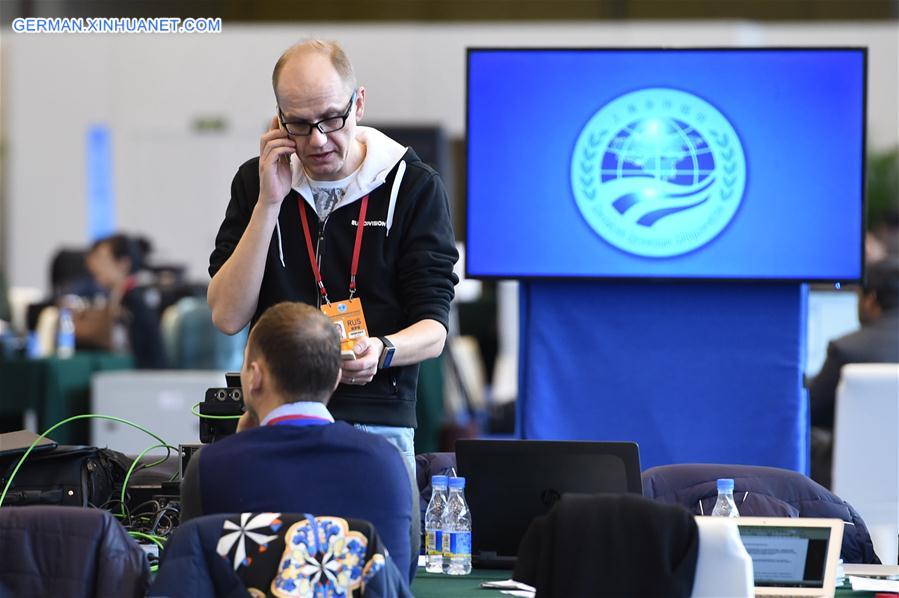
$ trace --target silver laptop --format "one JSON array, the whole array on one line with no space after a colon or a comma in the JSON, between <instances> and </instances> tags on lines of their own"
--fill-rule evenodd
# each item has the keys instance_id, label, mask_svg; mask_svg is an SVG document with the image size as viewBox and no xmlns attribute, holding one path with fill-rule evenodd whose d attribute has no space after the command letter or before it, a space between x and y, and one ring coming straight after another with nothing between
<instances>
[{"instance_id":1,"label":"silver laptop","mask_svg":"<svg viewBox=\"0 0 899 598\"><path fill-rule=\"evenodd\" d=\"M753 562L755 596L787 596L791 597L822 596L833 596L835 591L836 570L841 548L844 522L838 519L740 517L736 520L743 543Z\"/></svg>"}]
</instances>

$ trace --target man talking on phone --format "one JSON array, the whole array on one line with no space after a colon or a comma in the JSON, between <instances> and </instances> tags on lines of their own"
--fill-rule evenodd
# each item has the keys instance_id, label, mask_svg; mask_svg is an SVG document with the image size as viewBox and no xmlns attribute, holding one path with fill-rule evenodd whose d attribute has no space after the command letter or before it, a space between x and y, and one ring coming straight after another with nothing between
<instances>
[{"instance_id":1,"label":"man talking on phone","mask_svg":"<svg viewBox=\"0 0 899 598\"><path fill-rule=\"evenodd\" d=\"M232 182L231 197L210 258L208 300L216 327L231 335L258 319L268 307L283 301L299 301L318 306L342 326L340 311L361 312L367 330L351 340L342 368L341 382L328 405L334 417L387 438L402 452L417 497L413 443L418 363L441 354L446 337L449 308L457 281L452 268L458 258L444 185L439 175L414 153L375 129L358 125L365 112L366 89L357 83L354 70L342 48L336 43L307 39L283 52L271 76L278 109L260 140L259 156L242 164Z\"/></svg>"}]
</instances>

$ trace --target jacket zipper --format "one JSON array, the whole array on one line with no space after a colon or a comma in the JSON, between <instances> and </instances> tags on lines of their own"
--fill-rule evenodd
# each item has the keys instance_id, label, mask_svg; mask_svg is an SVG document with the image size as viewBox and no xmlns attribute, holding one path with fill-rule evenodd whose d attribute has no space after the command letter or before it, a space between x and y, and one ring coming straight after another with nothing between
<instances>
[{"instance_id":1,"label":"jacket zipper","mask_svg":"<svg viewBox=\"0 0 899 598\"><path fill-rule=\"evenodd\" d=\"M322 222L321 220L317 237L315 249L317 264L321 273L322 258L321 249L321 244L324 239L325 228L330 217L330 212ZM322 302L322 298L319 287L318 289L317 285L315 289L317 298L317 307L321 309Z\"/></svg>"}]
</instances>

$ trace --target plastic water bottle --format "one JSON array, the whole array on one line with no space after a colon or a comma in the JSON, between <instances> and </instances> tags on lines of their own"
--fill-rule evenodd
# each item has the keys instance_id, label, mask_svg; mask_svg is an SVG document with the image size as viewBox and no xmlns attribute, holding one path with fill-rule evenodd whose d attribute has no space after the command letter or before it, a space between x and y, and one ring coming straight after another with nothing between
<instances>
[{"instance_id":1,"label":"plastic water bottle","mask_svg":"<svg viewBox=\"0 0 899 598\"><path fill-rule=\"evenodd\" d=\"M433 573L443 573L442 520L447 500L448 477L444 475L434 475L432 479L432 494L425 515L425 539L426 571Z\"/></svg>"},{"instance_id":2,"label":"plastic water bottle","mask_svg":"<svg viewBox=\"0 0 899 598\"><path fill-rule=\"evenodd\" d=\"M72 357L75 351L75 327L72 315L71 310L67 308L62 308L59 313L59 317L56 348L57 357L65 359Z\"/></svg>"},{"instance_id":3,"label":"plastic water bottle","mask_svg":"<svg viewBox=\"0 0 899 598\"><path fill-rule=\"evenodd\" d=\"M449 492L442 522L443 556L443 564L444 572L449 575L468 575L471 571L471 534L472 524L470 511L464 497L465 478L459 477L450 477L448 482Z\"/></svg>"},{"instance_id":4,"label":"plastic water bottle","mask_svg":"<svg viewBox=\"0 0 899 598\"><path fill-rule=\"evenodd\" d=\"M36 359L41 357L41 349L37 331L29 331L26 342L26 357L30 359Z\"/></svg>"},{"instance_id":5,"label":"plastic water bottle","mask_svg":"<svg viewBox=\"0 0 899 598\"><path fill-rule=\"evenodd\" d=\"M738 517L739 513L733 497L734 479L717 479L718 498L712 512L711 516L732 517Z\"/></svg>"}]
</instances>

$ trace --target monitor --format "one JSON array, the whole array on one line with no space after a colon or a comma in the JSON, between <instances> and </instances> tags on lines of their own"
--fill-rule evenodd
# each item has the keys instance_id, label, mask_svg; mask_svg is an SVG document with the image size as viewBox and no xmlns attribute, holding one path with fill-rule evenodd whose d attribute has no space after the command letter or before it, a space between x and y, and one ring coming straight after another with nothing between
<instances>
[{"instance_id":1,"label":"monitor","mask_svg":"<svg viewBox=\"0 0 899 598\"><path fill-rule=\"evenodd\" d=\"M862 275L866 68L865 48L525 49L474 49L467 54L467 275L478 278L541 278L750 280L852 282Z\"/></svg>"},{"instance_id":2,"label":"monitor","mask_svg":"<svg viewBox=\"0 0 899 598\"><path fill-rule=\"evenodd\" d=\"M592 494L597 492L642 494L638 444L631 442L544 441L534 440L459 440L454 444L459 474L466 478L466 496L472 516L472 553L476 566L513 566L522 537L533 519L548 512L564 493Z\"/></svg>"}]
</instances>

